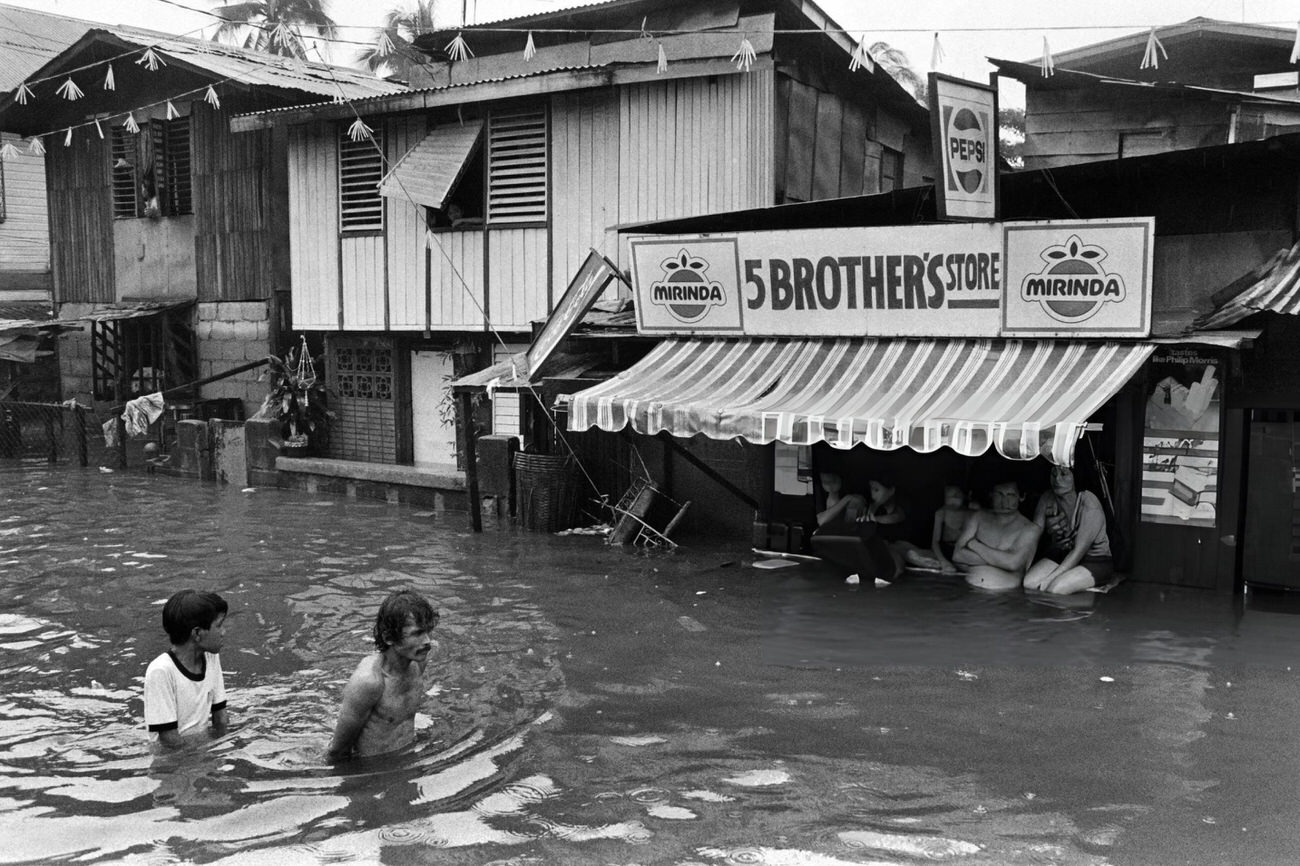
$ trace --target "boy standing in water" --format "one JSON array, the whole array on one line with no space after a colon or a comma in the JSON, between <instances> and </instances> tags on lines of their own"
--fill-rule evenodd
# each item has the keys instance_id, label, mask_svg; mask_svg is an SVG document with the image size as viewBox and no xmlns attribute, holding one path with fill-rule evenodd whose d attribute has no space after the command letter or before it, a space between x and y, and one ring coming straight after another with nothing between
<instances>
[{"instance_id":1,"label":"boy standing in water","mask_svg":"<svg viewBox=\"0 0 1300 866\"><path fill-rule=\"evenodd\" d=\"M438 614L422 596L410 590L392 592L380 606L374 628L376 652L361 661L344 689L342 704L328 753L331 760L374 755L402 748L414 741L414 717L425 695L424 671L436 645L431 633L438 620Z\"/></svg>"},{"instance_id":2,"label":"boy standing in water","mask_svg":"<svg viewBox=\"0 0 1300 866\"><path fill-rule=\"evenodd\" d=\"M214 731L220 735L228 725L224 679L219 653L224 643L224 624L228 610L226 601L215 593L184 590L175 594L165 603L162 613L163 626L171 643L171 650L155 658L146 669L144 689L145 722L149 732L157 734L162 745L171 748L182 745L185 735L198 730L209 720Z\"/></svg>"}]
</instances>

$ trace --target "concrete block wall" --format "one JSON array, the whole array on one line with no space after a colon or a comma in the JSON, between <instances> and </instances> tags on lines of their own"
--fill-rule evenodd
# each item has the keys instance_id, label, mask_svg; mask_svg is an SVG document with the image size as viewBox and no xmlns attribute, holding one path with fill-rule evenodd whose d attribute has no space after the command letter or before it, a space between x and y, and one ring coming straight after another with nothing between
<instances>
[{"instance_id":1,"label":"concrete block wall","mask_svg":"<svg viewBox=\"0 0 1300 866\"><path fill-rule=\"evenodd\" d=\"M63 332L59 337L58 357L63 400L76 398L83 405L93 405L92 395L93 383L92 376L91 327L89 322L82 322L83 330ZM58 317L62 320L73 321L95 309L96 305L67 303L61 306Z\"/></svg>"},{"instance_id":2,"label":"concrete block wall","mask_svg":"<svg viewBox=\"0 0 1300 866\"><path fill-rule=\"evenodd\" d=\"M266 301L198 303L195 324L199 358L199 377L206 378L249 362L264 359L270 353L269 306ZM200 395L205 399L236 398L244 402L245 418L252 417L260 406L266 392L266 383L257 381L264 368L250 371L203 386Z\"/></svg>"}]
</instances>

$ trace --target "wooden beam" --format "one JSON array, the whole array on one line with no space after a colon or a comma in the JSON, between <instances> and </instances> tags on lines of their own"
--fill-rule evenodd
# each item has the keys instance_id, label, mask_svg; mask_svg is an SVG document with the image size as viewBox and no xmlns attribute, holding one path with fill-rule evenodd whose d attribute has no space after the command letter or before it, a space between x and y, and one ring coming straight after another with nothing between
<instances>
[{"instance_id":1,"label":"wooden beam","mask_svg":"<svg viewBox=\"0 0 1300 866\"><path fill-rule=\"evenodd\" d=\"M723 487L737 498L757 511L763 510L759 502L692 453L683 447L667 432L658 433L658 438L667 444L670 449L681 456L708 477Z\"/></svg>"},{"instance_id":2,"label":"wooden beam","mask_svg":"<svg viewBox=\"0 0 1300 866\"><path fill-rule=\"evenodd\" d=\"M465 475L471 530L477 533L482 533L482 524L481 505L477 473L473 413L473 395L467 391L459 394L461 411L461 421L465 467Z\"/></svg>"}]
</instances>

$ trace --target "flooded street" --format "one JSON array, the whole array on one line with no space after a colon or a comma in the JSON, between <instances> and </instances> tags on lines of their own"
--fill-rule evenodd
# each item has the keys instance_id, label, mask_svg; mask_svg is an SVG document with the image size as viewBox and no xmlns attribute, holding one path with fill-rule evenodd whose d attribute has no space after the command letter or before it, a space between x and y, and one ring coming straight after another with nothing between
<instances>
[{"instance_id":1,"label":"flooded street","mask_svg":"<svg viewBox=\"0 0 1300 866\"><path fill-rule=\"evenodd\" d=\"M758 571L748 549L717 547L650 555L611 550L592 537L548 537L502 529L471 536L461 515L267 489L245 492L170 479L40 467L0 468L0 671L0 861L293 863L836 864L948 862L968 864L1294 863L1300 848L1299 616L1215 595L1134 584L1059 605L985 594L936 578L909 579L882 589L848 587L810 566ZM321 761L345 680L369 646L375 608L390 588L419 589L443 614L415 749L336 770ZM217 590L232 605L222 654L234 730L197 755L155 757L143 731L141 690L144 666L167 646L159 615L163 599L184 586Z\"/></svg>"}]
</instances>

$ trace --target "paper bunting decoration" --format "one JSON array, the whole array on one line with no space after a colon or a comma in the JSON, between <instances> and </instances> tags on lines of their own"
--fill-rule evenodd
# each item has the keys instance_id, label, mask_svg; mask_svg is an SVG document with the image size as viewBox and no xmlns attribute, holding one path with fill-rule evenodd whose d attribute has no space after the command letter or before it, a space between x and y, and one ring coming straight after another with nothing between
<instances>
[{"instance_id":1,"label":"paper bunting decoration","mask_svg":"<svg viewBox=\"0 0 1300 866\"><path fill-rule=\"evenodd\" d=\"M127 114L127 116L122 126L130 133L134 134L139 132L139 127L134 117L133 112Z\"/></svg>"},{"instance_id":2,"label":"paper bunting decoration","mask_svg":"<svg viewBox=\"0 0 1300 866\"><path fill-rule=\"evenodd\" d=\"M332 104L343 104L347 101L341 93L335 93L331 99Z\"/></svg>"},{"instance_id":3,"label":"paper bunting decoration","mask_svg":"<svg viewBox=\"0 0 1300 866\"><path fill-rule=\"evenodd\" d=\"M204 99L209 104L215 109L220 109L220 101L217 93L211 84L207 88Z\"/></svg>"},{"instance_id":4,"label":"paper bunting decoration","mask_svg":"<svg viewBox=\"0 0 1300 866\"><path fill-rule=\"evenodd\" d=\"M113 67L109 63L106 73L103 85L103 89L107 91L115 91L115 79Z\"/></svg>"},{"instance_id":5,"label":"paper bunting decoration","mask_svg":"<svg viewBox=\"0 0 1300 866\"><path fill-rule=\"evenodd\" d=\"M1050 77L1054 74L1054 63L1047 37L1043 36L1043 52L1040 64L1040 71L1043 78Z\"/></svg>"},{"instance_id":6,"label":"paper bunting decoration","mask_svg":"<svg viewBox=\"0 0 1300 866\"><path fill-rule=\"evenodd\" d=\"M864 68L869 72L874 71L874 63L869 51L866 40L866 36L864 33L860 38L853 52L849 67L850 71L857 71Z\"/></svg>"},{"instance_id":7,"label":"paper bunting decoration","mask_svg":"<svg viewBox=\"0 0 1300 866\"><path fill-rule=\"evenodd\" d=\"M66 131L64 142L64 147L70 146L72 142L72 128L73 127L69 126Z\"/></svg>"},{"instance_id":8,"label":"paper bunting decoration","mask_svg":"<svg viewBox=\"0 0 1300 866\"><path fill-rule=\"evenodd\" d=\"M939 38L939 34L935 31L931 59L931 69L936 70L941 66L945 59L945 54Z\"/></svg>"},{"instance_id":9,"label":"paper bunting decoration","mask_svg":"<svg viewBox=\"0 0 1300 866\"><path fill-rule=\"evenodd\" d=\"M1143 59L1140 65L1140 69L1146 69L1151 68L1158 69L1161 56L1168 60L1167 53L1157 36L1155 27L1152 27L1149 34Z\"/></svg>"},{"instance_id":10,"label":"paper bunting decoration","mask_svg":"<svg viewBox=\"0 0 1300 866\"><path fill-rule=\"evenodd\" d=\"M643 18L640 30L640 37L644 39L649 40L653 38L651 34L647 31L646 26L648 16Z\"/></svg>"},{"instance_id":11,"label":"paper bunting decoration","mask_svg":"<svg viewBox=\"0 0 1300 866\"><path fill-rule=\"evenodd\" d=\"M661 74L667 72L667 59L665 50L661 41L658 45L658 57L656 70L657 74Z\"/></svg>"},{"instance_id":12,"label":"paper bunting decoration","mask_svg":"<svg viewBox=\"0 0 1300 866\"><path fill-rule=\"evenodd\" d=\"M166 120L173 120L179 118L179 113L174 106L170 98L166 103Z\"/></svg>"},{"instance_id":13,"label":"paper bunting decoration","mask_svg":"<svg viewBox=\"0 0 1300 866\"><path fill-rule=\"evenodd\" d=\"M376 57L387 57L394 53L395 47L389 35L387 30L381 31L376 44L375 53Z\"/></svg>"},{"instance_id":14,"label":"paper bunting decoration","mask_svg":"<svg viewBox=\"0 0 1300 866\"><path fill-rule=\"evenodd\" d=\"M0 148L0 159L10 159L15 158L21 154L11 141L6 141Z\"/></svg>"},{"instance_id":15,"label":"paper bunting decoration","mask_svg":"<svg viewBox=\"0 0 1300 866\"><path fill-rule=\"evenodd\" d=\"M1290 57L1290 63L1295 64L1300 58L1300 22L1298 22L1296 36Z\"/></svg>"},{"instance_id":16,"label":"paper bunting decoration","mask_svg":"<svg viewBox=\"0 0 1300 866\"><path fill-rule=\"evenodd\" d=\"M355 142L371 139L373 136L373 131L359 116L350 126L348 132L350 139Z\"/></svg>"},{"instance_id":17,"label":"paper bunting decoration","mask_svg":"<svg viewBox=\"0 0 1300 866\"><path fill-rule=\"evenodd\" d=\"M32 155L44 155L46 151L40 135L32 136L28 149L28 153Z\"/></svg>"},{"instance_id":18,"label":"paper bunting decoration","mask_svg":"<svg viewBox=\"0 0 1300 866\"><path fill-rule=\"evenodd\" d=\"M462 34L458 34L445 48L451 61L463 61L474 56L472 51L464 39Z\"/></svg>"},{"instance_id":19,"label":"paper bunting decoration","mask_svg":"<svg viewBox=\"0 0 1300 866\"><path fill-rule=\"evenodd\" d=\"M100 121L97 117L94 121L94 125L99 138L104 139L104 133Z\"/></svg>"},{"instance_id":20,"label":"paper bunting decoration","mask_svg":"<svg viewBox=\"0 0 1300 866\"><path fill-rule=\"evenodd\" d=\"M136 62L137 65L143 65L150 71L157 71L159 68L167 65L158 54L154 52L152 47L146 49L140 58Z\"/></svg>"},{"instance_id":21,"label":"paper bunting decoration","mask_svg":"<svg viewBox=\"0 0 1300 866\"><path fill-rule=\"evenodd\" d=\"M25 82L20 84L20 85L15 96L16 101L22 105L26 105L30 99L34 98L33 93Z\"/></svg>"},{"instance_id":22,"label":"paper bunting decoration","mask_svg":"<svg viewBox=\"0 0 1300 866\"><path fill-rule=\"evenodd\" d=\"M74 101L83 95L83 91L77 86L70 77L55 91L69 101Z\"/></svg>"},{"instance_id":23,"label":"paper bunting decoration","mask_svg":"<svg viewBox=\"0 0 1300 866\"><path fill-rule=\"evenodd\" d=\"M277 23L270 36L270 41L272 45L278 44L284 47L289 47L295 38L293 32L285 22L282 21Z\"/></svg>"},{"instance_id":24,"label":"paper bunting decoration","mask_svg":"<svg viewBox=\"0 0 1300 866\"><path fill-rule=\"evenodd\" d=\"M757 58L755 50L747 35L745 35L737 51L731 58L731 62L736 64L738 71L743 71L748 72L752 64Z\"/></svg>"},{"instance_id":25,"label":"paper bunting decoration","mask_svg":"<svg viewBox=\"0 0 1300 866\"><path fill-rule=\"evenodd\" d=\"M529 30L523 56L526 62L531 60L535 57L536 51L534 40L533 33Z\"/></svg>"}]
</instances>

